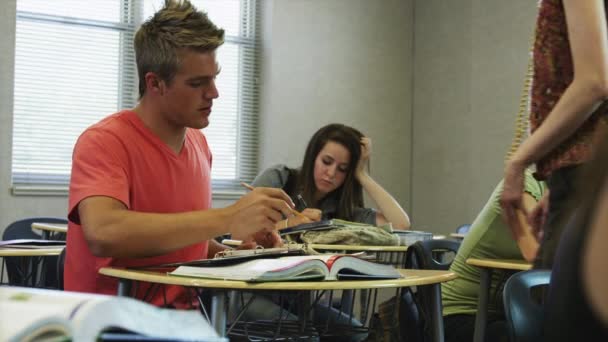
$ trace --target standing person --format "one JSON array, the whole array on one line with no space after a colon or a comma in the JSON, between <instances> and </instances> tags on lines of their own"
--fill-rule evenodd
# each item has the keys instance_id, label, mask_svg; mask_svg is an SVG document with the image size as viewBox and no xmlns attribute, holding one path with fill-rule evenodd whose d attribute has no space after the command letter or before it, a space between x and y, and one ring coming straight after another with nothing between
<instances>
[{"instance_id":1,"label":"standing person","mask_svg":"<svg viewBox=\"0 0 608 342\"><path fill-rule=\"evenodd\" d=\"M369 175L367 168L371 153L371 140L356 129L342 124L330 124L318 130L312 137L306 149L302 166L298 169L291 169L284 165L276 165L264 171L254 179L253 185L281 188L295 200L300 194L309 207L321 209L323 219L331 219L335 218L379 226L391 222L394 229L410 229L410 221L407 214L394 198ZM363 207L363 188L377 205L379 210Z\"/></svg>"},{"instance_id":2,"label":"standing person","mask_svg":"<svg viewBox=\"0 0 608 342\"><path fill-rule=\"evenodd\" d=\"M117 294L117 279L98 274L99 269L106 266L127 267L178 262L204 258L224 248L212 238L229 232L238 238L244 238L261 231L272 231L276 222L291 214L293 203L285 193L277 189L259 188L246 195L234 204L223 209L211 209L211 156L205 136L199 130L208 126L213 102L219 95L215 82L219 69L216 59L216 50L224 41L224 31L211 22L204 12L199 11L186 0L166 0L163 7L140 27L134 41L139 79L140 101L134 109L121 111L105 118L82 133L74 147L69 196L69 229L64 277L66 290L110 294ZM151 292L151 302L156 305L169 304L180 306L190 301L182 287L166 286L163 291ZM137 289L136 297L141 298L152 286L144 282Z\"/></svg>"},{"instance_id":3,"label":"standing person","mask_svg":"<svg viewBox=\"0 0 608 342\"><path fill-rule=\"evenodd\" d=\"M539 10L533 55L534 61L534 75L532 88L530 121L532 133L509 159L505 168L504 187L501 200L504 216L512 230L517 230L518 223L516 211L523 208L522 203L524 169L529 165L536 163L538 179L546 180L550 191L531 214L531 221L536 222L536 229L542 226L543 236L539 253L535 262L535 268L551 268L563 221L568 214L564 210L574 188L573 181L579 167L590 159L594 147L593 136L606 126L608 110L602 103L608 96L608 41L605 3L601 0L541 0Z\"/></svg>"},{"instance_id":4,"label":"standing person","mask_svg":"<svg viewBox=\"0 0 608 342\"><path fill-rule=\"evenodd\" d=\"M551 273L548 298L545 304L543 317L544 321L543 340L548 342L575 341L608 341L608 278L604 261L608 258L606 243L608 239L608 179L608 164L605 160L608 156L608 134L603 139L603 143L596 153L594 160L584 171L579 183L579 190L576 195L578 207L574 215L568 220L555 257L556 261Z\"/></svg>"}]
</instances>

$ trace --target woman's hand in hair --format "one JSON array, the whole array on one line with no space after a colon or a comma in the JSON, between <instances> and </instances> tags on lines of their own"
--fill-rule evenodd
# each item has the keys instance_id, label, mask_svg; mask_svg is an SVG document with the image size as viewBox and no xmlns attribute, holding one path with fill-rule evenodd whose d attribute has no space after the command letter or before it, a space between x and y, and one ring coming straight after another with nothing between
<instances>
[{"instance_id":1,"label":"woman's hand in hair","mask_svg":"<svg viewBox=\"0 0 608 342\"><path fill-rule=\"evenodd\" d=\"M355 175L359 180L363 176L367 175L367 167L371 155L372 145L371 139L367 137L363 137L361 140L361 155L357 167Z\"/></svg>"}]
</instances>

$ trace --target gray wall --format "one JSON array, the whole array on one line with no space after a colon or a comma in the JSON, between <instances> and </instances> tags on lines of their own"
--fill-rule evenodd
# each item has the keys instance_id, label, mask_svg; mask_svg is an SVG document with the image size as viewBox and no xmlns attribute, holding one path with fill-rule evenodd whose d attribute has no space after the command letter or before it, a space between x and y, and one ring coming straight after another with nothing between
<instances>
[{"instance_id":1,"label":"gray wall","mask_svg":"<svg viewBox=\"0 0 608 342\"><path fill-rule=\"evenodd\" d=\"M280 161L295 166L300 164L306 142L316 129L329 122L341 122L357 127L373 139L372 175L393 194L411 214L415 228L445 233L452 231L457 224L471 221L500 177L503 157L510 140L527 58L526 51L534 21L536 2L525 0L458 0L263 0L264 18L261 87L261 142L260 168ZM0 230L14 219L37 215L64 216L67 206L65 197L15 197L10 194L10 167L14 54L15 0L0 1L0 117ZM228 201L214 201L214 206L225 206Z\"/></svg>"},{"instance_id":2,"label":"gray wall","mask_svg":"<svg viewBox=\"0 0 608 342\"><path fill-rule=\"evenodd\" d=\"M504 158L513 135L521 90L527 67L529 43L535 22L536 2L525 0L465 0L455 1L433 0L420 0L415 3L414 85L412 185L414 223L417 228L446 233L451 232L461 223L471 223L502 176Z\"/></svg>"}]
</instances>

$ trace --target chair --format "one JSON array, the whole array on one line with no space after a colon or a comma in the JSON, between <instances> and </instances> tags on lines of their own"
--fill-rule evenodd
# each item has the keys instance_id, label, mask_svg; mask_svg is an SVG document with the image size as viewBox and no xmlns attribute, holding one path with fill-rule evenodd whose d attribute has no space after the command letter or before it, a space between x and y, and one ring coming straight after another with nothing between
<instances>
[{"instance_id":1,"label":"chair","mask_svg":"<svg viewBox=\"0 0 608 342\"><path fill-rule=\"evenodd\" d=\"M65 256L67 248L64 248L60 254L57 258L56 271L57 278L56 279L57 289L59 290L63 290L64 288L64 280L63 282L64 272Z\"/></svg>"},{"instance_id":2,"label":"chair","mask_svg":"<svg viewBox=\"0 0 608 342\"><path fill-rule=\"evenodd\" d=\"M525 342L540 341L542 337L543 313L543 307L534 296L531 289L537 286L548 286L550 282L551 270L531 270L517 273L510 277L505 284L503 293L504 309L511 342Z\"/></svg>"},{"instance_id":3,"label":"chair","mask_svg":"<svg viewBox=\"0 0 608 342\"><path fill-rule=\"evenodd\" d=\"M456 233L459 234L467 234L469 231L471 227L471 224L465 224L458 226L456 229Z\"/></svg>"},{"instance_id":4,"label":"chair","mask_svg":"<svg viewBox=\"0 0 608 342\"><path fill-rule=\"evenodd\" d=\"M431 294L428 288L423 287L419 287L415 294L410 288L404 289L401 299L399 310L400 332L402 340L416 342L431 341L431 321L434 319L442 319L442 317L432 317L430 313L431 303ZM406 258L405 268L436 270L448 270L454 258L446 258L445 253L451 253L456 254L462 242L453 240L447 240L429 240L419 241L408 247Z\"/></svg>"},{"instance_id":5,"label":"chair","mask_svg":"<svg viewBox=\"0 0 608 342\"><path fill-rule=\"evenodd\" d=\"M39 286L47 288L57 288L57 270L55 266L57 262L58 257L50 256L52 257L40 257L43 261L43 267L42 272L34 272L34 268L37 266L37 262L31 263L26 259L31 257L9 257L3 259L6 265L9 282L10 285L32 286L33 287ZM63 218L51 217L35 217L16 221L10 224L5 230L2 236L2 240L25 239L40 239L41 235L32 230L31 225L33 222L56 223L67 224L67 220ZM65 234L54 235L54 239L65 239ZM37 285L37 281L42 276L45 282ZM21 270L21 265L28 265L28 269ZM45 265L53 265L51 268ZM33 276L26 276L30 274Z\"/></svg>"}]
</instances>

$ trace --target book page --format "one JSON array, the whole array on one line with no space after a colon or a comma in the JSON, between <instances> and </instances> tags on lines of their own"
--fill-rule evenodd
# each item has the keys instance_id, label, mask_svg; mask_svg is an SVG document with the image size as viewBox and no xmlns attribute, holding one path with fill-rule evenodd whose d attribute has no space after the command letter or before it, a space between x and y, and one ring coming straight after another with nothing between
<instances>
[{"instance_id":1,"label":"book page","mask_svg":"<svg viewBox=\"0 0 608 342\"><path fill-rule=\"evenodd\" d=\"M13 287L0 287L0 341L19 341L31 339L35 340L37 335L45 333L50 336L62 336L66 337L71 335L71 327L68 319L70 312L76 308L83 300L82 296L53 296L49 297L41 294L41 290Z\"/></svg>"},{"instance_id":2,"label":"book page","mask_svg":"<svg viewBox=\"0 0 608 342\"><path fill-rule=\"evenodd\" d=\"M175 271L168 273L171 275L196 277L225 280L236 280L253 282L258 281L285 281L301 279L323 279L329 272L325 264L317 258L310 258L310 256L294 256L290 257L283 257L276 259L257 259L229 266L211 267L200 267L180 266Z\"/></svg>"},{"instance_id":3,"label":"book page","mask_svg":"<svg viewBox=\"0 0 608 342\"><path fill-rule=\"evenodd\" d=\"M150 304L130 298L71 292L13 287L0 287L0 341L9 341L38 340L43 335L32 335L36 333L45 333L44 337L69 337L74 341L95 341L102 331L115 327L150 336L167 339L202 340L213 342L223 342L228 340L220 337L198 311L175 310L158 308Z\"/></svg>"},{"instance_id":4,"label":"book page","mask_svg":"<svg viewBox=\"0 0 608 342\"><path fill-rule=\"evenodd\" d=\"M147 303L125 297L112 297L108 300L96 303L90 302L84 304L73 317L72 322L74 326L74 341L94 341L101 332L110 328L121 328L137 333L162 339L202 340L212 342L222 342L228 340L220 337L213 328L204 318L198 310L180 310L159 308Z\"/></svg>"}]
</instances>

